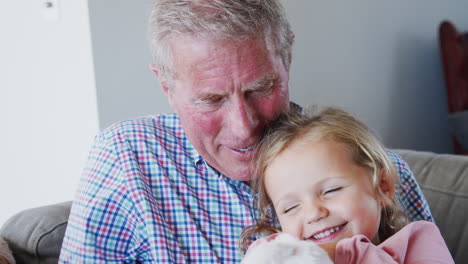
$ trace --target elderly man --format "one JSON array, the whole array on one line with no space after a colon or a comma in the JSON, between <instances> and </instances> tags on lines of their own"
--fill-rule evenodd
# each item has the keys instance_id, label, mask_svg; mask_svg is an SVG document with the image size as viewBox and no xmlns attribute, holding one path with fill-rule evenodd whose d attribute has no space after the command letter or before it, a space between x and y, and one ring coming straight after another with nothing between
<instances>
[{"instance_id":1,"label":"elderly man","mask_svg":"<svg viewBox=\"0 0 468 264\"><path fill-rule=\"evenodd\" d=\"M237 247L238 237L243 228L254 223L257 212L254 205L254 193L247 183L252 176L250 163L265 127L283 111L297 110L299 107L289 102L288 83L293 35L278 0L160 0L154 4L149 25L155 64L153 69L170 104L176 114L156 116L122 122L107 129L96 138L73 205L60 259L62 263L238 263L242 257ZM401 201L413 219L431 219L427 205L411 173L404 162L395 157L402 184Z\"/></svg>"}]
</instances>

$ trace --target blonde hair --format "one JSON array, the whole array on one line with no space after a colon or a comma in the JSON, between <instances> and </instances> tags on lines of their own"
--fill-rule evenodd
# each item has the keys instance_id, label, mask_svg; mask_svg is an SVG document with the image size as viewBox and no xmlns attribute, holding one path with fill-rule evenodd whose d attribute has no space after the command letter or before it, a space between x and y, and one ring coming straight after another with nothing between
<instances>
[{"instance_id":1,"label":"blonde hair","mask_svg":"<svg viewBox=\"0 0 468 264\"><path fill-rule=\"evenodd\" d=\"M355 164L371 169L371 181L377 192L377 196L380 202L385 196L379 186L382 169L386 177L391 177L398 183L395 167L388 156L385 148L366 125L345 111L330 107L318 112L315 106L304 114L291 112L283 114L271 125L260 145L253 164L254 168L252 186L258 194L256 204L260 212L259 219L256 224L243 230L239 242L240 249L244 251L254 236L270 234L281 231L277 221L272 203L267 194L264 182L266 169L280 153L295 142L302 140L327 140L345 144L348 148ZM394 196L391 204L382 208L380 225L378 234L381 241L391 236L409 222L401 209L398 198Z\"/></svg>"}]
</instances>

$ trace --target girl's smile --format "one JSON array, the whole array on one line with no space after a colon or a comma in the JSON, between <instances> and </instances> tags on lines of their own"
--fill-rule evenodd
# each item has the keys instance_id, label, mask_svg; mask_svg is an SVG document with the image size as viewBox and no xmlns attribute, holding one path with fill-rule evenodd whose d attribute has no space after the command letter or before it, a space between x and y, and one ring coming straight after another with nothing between
<instances>
[{"instance_id":1,"label":"girl's smile","mask_svg":"<svg viewBox=\"0 0 468 264\"><path fill-rule=\"evenodd\" d=\"M283 231L299 238L317 243L329 243L360 234L365 236L376 242L378 241L378 228L380 224L381 203L379 201L376 190L378 186L374 186L371 181L371 169L358 165L352 158L351 152L345 144L326 140L301 139L294 142L278 155L267 168L265 172L265 188L272 201ZM381 182L375 185L389 184L386 177L381 177Z\"/></svg>"},{"instance_id":2,"label":"girl's smile","mask_svg":"<svg viewBox=\"0 0 468 264\"><path fill-rule=\"evenodd\" d=\"M332 240L336 237L341 234L344 228L346 227L347 223L340 225L329 228L324 229L315 233L308 238L309 239L316 243L326 243L331 240Z\"/></svg>"}]
</instances>

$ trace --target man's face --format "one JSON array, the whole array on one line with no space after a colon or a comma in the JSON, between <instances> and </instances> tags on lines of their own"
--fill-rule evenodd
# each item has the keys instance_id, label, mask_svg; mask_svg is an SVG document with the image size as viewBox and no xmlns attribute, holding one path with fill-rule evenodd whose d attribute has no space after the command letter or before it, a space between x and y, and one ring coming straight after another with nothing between
<instances>
[{"instance_id":1,"label":"man's face","mask_svg":"<svg viewBox=\"0 0 468 264\"><path fill-rule=\"evenodd\" d=\"M241 42L225 41L216 41L199 38L175 38L171 47L173 56L175 75L170 87L163 87L170 104L179 116L183 127L190 141L209 165L230 178L243 181L250 180L251 174L250 162L257 148L257 143L261 140L265 127L282 112L289 110L289 99L288 86L289 74L279 55L274 54L268 51L264 39L260 38L252 38Z\"/></svg>"}]
</instances>

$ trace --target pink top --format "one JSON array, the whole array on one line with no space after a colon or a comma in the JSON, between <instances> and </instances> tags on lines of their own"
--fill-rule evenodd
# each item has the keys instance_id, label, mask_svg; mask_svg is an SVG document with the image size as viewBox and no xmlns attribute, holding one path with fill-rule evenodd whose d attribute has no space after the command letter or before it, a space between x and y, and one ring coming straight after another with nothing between
<instances>
[{"instance_id":1,"label":"pink top","mask_svg":"<svg viewBox=\"0 0 468 264\"><path fill-rule=\"evenodd\" d=\"M335 264L360 263L450 263L454 263L453 259L436 225L430 222L424 221L418 221L409 224L394 235L378 245L373 245L366 236L358 235L339 241L336 248L335 259Z\"/></svg>"}]
</instances>

